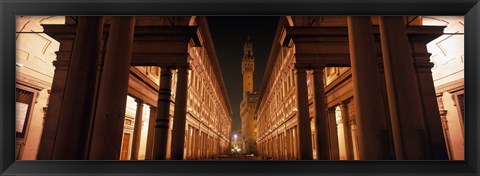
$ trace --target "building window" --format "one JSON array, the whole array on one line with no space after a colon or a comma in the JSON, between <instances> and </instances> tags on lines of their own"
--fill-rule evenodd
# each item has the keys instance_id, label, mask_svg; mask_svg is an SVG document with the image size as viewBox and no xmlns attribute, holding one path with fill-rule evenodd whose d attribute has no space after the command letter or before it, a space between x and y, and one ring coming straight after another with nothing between
<instances>
[{"instance_id":1,"label":"building window","mask_svg":"<svg viewBox=\"0 0 480 176\"><path fill-rule=\"evenodd\" d=\"M33 92L28 91L18 88L16 88L16 137L19 138L24 138L26 133L27 126L32 107L32 105L34 94Z\"/></svg>"}]
</instances>

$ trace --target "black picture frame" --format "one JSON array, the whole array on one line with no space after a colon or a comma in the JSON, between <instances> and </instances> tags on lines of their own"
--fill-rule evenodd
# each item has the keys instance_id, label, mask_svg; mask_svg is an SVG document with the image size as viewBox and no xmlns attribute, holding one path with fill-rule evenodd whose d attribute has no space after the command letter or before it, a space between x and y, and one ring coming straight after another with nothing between
<instances>
[{"instance_id":1,"label":"black picture frame","mask_svg":"<svg viewBox=\"0 0 480 176\"><path fill-rule=\"evenodd\" d=\"M104 1L86 0L0 0L1 19L0 24L0 51L1 55L0 64L0 102L0 175L145 175L310 175L453 175L474 176L479 175L480 163L479 112L479 100L478 87L480 76L478 72L480 56L479 52L480 46L479 32L480 28L480 4L478 0L326 0L278 0L274 1L260 0L205 0L201 1L189 0L165 0L161 1L145 0L108 0ZM19 161L15 161L15 22L15 15L465 15L465 80L466 104L465 133L465 161Z\"/></svg>"}]
</instances>

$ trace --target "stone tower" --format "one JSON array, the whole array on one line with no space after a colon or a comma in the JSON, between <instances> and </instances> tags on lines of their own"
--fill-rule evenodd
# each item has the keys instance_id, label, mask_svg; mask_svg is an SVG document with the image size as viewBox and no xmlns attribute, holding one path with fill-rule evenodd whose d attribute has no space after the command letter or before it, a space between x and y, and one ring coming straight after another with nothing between
<instances>
[{"instance_id":1,"label":"stone tower","mask_svg":"<svg viewBox=\"0 0 480 176\"><path fill-rule=\"evenodd\" d=\"M254 64L253 47L253 43L248 36L244 46L244 53L242 61L243 87L243 97L242 101L240 105L240 115L242 123L242 131L244 143L244 150L239 153L248 154L257 154L256 139L257 132L256 119L254 113L258 100L258 96L257 92L253 91L253 80Z\"/></svg>"},{"instance_id":2,"label":"stone tower","mask_svg":"<svg viewBox=\"0 0 480 176\"><path fill-rule=\"evenodd\" d=\"M253 93L253 81L254 63L253 48L253 44L249 36L248 36L246 41L244 45L244 53L242 61L242 65L243 85L243 93L244 97L247 92L252 93Z\"/></svg>"}]
</instances>

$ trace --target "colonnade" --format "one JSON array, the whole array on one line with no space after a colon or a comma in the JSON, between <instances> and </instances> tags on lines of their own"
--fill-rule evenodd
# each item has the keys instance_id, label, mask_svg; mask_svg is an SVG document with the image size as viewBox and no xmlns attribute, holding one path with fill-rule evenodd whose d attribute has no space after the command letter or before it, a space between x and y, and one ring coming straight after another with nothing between
<instances>
[{"instance_id":1,"label":"colonnade","mask_svg":"<svg viewBox=\"0 0 480 176\"><path fill-rule=\"evenodd\" d=\"M273 46L273 51L277 53L269 63L266 74L270 74L270 78L261 94L260 104L257 110L259 121L259 138L257 142L260 147L262 155L267 156L278 153L278 149L270 145L283 142L285 138L278 138L276 134L282 134L292 128L294 133L293 145L297 150L286 152L286 156L298 154L294 159L308 160L313 159L313 146L317 147L317 158L321 160L332 160L339 159L338 138L336 129L337 123L332 118L326 105L324 74L324 67L350 67L355 115L358 138L358 159L370 160L394 159L399 160L448 159L445 147L431 73L426 69L434 66L429 62L425 44L442 34L442 28L418 28L407 26L403 17L378 17L379 23L378 27L372 25L371 17L347 17L348 27L315 27L305 28L287 27L278 31L275 39L283 45ZM306 70L313 70L314 92L314 103L309 105ZM290 81L292 73L295 80L293 95L284 88L293 89L282 84ZM311 140L312 130L309 125L315 121L316 139ZM292 96L295 103L290 104L290 97ZM287 105L293 105L295 109L286 108ZM338 92L335 96L342 96L343 92ZM312 105L314 111L309 110ZM326 38L333 35L337 37ZM348 158L352 158L351 152Z\"/></svg>"},{"instance_id":2,"label":"colonnade","mask_svg":"<svg viewBox=\"0 0 480 176\"><path fill-rule=\"evenodd\" d=\"M170 149L170 159L177 160L184 159L187 119L187 98L190 66L188 48L201 46L197 33L198 28L194 26L166 27L159 27L155 30L136 26L136 17L112 17L107 25L103 17L87 16L82 16L77 18L78 23L74 25L44 25L45 33L58 40L61 44L57 59L54 63L55 70L50 101L38 155L38 160L51 159L57 160L74 159L117 160L120 154L127 96L131 66L157 66L161 67L157 102L151 103L150 123L147 143L146 158L158 160L166 159L168 149ZM143 100L138 98L131 159L138 159L138 152L140 135ZM229 118L225 103L229 101L223 101L221 106L215 107L227 112L218 117ZM176 70L177 74L174 91L172 89L172 70ZM170 119L170 107L173 102L173 125L169 127ZM171 130L171 146L167 145L169 130ZM153 46L147 45L141 40L148 40ZM229 131L223 130L222 135L229 136ZM223 89L215 93L222 98L226 98L220 94ZM169 46L167 51L157 49ZM176 94L172 103L172 93ZM158 38L158 36L169 36L166 38ZM225 123L231 123L228 119ZM220 124L227 126L232 124Z\"/></svg>"},{"instance_id":3,"label":"colonnade","mask_svg":"<svg viewBox=\"0 0 480 176\"><path fill-rule=\"evenodd\" d=\"M188 134L187 139L189 139L186 145L187 145L185 157L190 160L204 160L213 159L217 158L219 154L225 154L225 151L221 151L220 144L221 140L218 135L210 133L206 133L194 127L189 125L187 131Z\"/></svg>"}]
</instances>

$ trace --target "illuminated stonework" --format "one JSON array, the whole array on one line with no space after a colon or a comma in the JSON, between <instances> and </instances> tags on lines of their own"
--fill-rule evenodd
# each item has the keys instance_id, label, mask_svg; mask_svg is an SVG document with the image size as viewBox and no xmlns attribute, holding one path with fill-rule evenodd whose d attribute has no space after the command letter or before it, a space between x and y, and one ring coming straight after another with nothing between
<instances>
[{"instance_id":1,"label":"illuminated stonework","mask_svg":"<svg viewBox=\"0 0 480 176\"><path fill-rule=\"evenodd\" d=\"M20 160L49 159L105 159L112 160L215 159L218 155L230 153L232 143L230 103L227 96L205 17L182 16L132 17L79 17L17 16L16 88L17 118L16 158ZM241 151L252 153L254 146L263 158L282 159L356 160L361 159L464 159L464 92L463 17L406 17L408 42L398 37L405 34L388 27L382 29L379 17L373 17L373 44L368 46L369 35L358 35L368 30L360 19L348 20L344 17L281 17L262 87L258 95L253 90L253 59L243 67L245 96L241 104L242 130ZM382 43L382 32L390 37L414 49L412 67L409 71L396 64L386 64L397 60L384 58L382 49L389 48L392 43ZM389 56L408 56L397 47ZM384 19L383 24L390 25L399 19ZM391 101L395 98L417 97L413 100ZM376 58L376 64L367 63L365 58ZM395 69L401 70L400 77L393 77ZM377 53L359 53L359 51L370 51L373 47ZM432 142L428 143L421 142L419 135ZM373 68L379 71L360 70L362 68ZM406 83L399 83L398 79L410 80ZM438 26L415 27L422 24ZM413 117L425 120L423 124ZM133 48L126 47L130 40ZM354 45L355 41L361 41L361 45ZM361 61L360 66L351 61Z\"/></svg>"},{"instance_id":2,"label":"illuminated stonework","mask_svg":"<svg viewBox=\"0 0 480 176\"><path fill-rule=\"evenodd\" d=\"M52 18L58 21L57 17L21 17L17 19L19 57L16 64L23 70L16 70L20 76L17 82L28 81L28 77L42 72L33 73L21 71L31 67L29 60L35 60L29 52L35 51L28 47L28 42L41 42L29 36L40 36L44 45L36 45L47 57L37 58L47 64L53 61L53 66L45 67L45 85L51 92L49 97L42 96L41 104L35 105L42 110L46 105L44 100L48 100L48 108L44 108L45 113L39 113L37 109L32 113L35 120L30 120L27 132L30 139L26 139L27 145L36 151L27 153L20 143L17 152L19 159L88 159L102 160L131 159L170 159L174 160L191 159L212 159L229 152L231 128L231 109L205 17L184 16L180 17L60 17L60 22L52 22ZM28 145L28 142L36 142L36 145ZM52 47L57 56L51 54ZM25 102L30 99L23 99L18 102ZM42 126L42 116L46 116ZM38 24L45 24L42 29Z\"/></svg>"},{"instance_id":3,"label":"illuminated stonework","mask_svg":"<svg viewBox=\"0 0 480 176\"><path fill-rule=\"evenodd\" d=\"M430 59L426 44L443 34L443 27L416 27L422 24L422 17L407 17L403 18L377 17L348 17L314 17L286 16L280 20L260 92L260 97L256 112L258 119L258 136L257 143L261 155L267 158L280 159L322 160L369 159L449 159L442 131L442 126L435 97ZM414 49L415 53L409 54L410 48ZM408 62L399 62L400 57ZM387 37L396 43L383 39ZM423 138L431 142L419 140Z\"/></svg>"},{"instance_id":4,"label":"illuminated stonework","mask_svg":"<svg viewBox=\"0 0 480 176\"><path fill-rule=\"evenodd\" d=\"M253 43L250 38L249 35L244 45L244 53L242 61L243 88L243 98L240 104L240 116L242 125L241 130L242 135L245 139L245 149L241 152L244 154L257 154L256 138L257 128L256 129L257 123L254 112L258 101L258 96L257 92L253 91L253 84L254 80L253 77L254 73L255 63L253 52Z\"/></svg>"},{"instance_id":5,"label":"illuminated stonework","mask_svg":"<svg viewBox=\"0 0 480 176\"><path fill-rule=\"evenodd\" d=\"M17 117L16 147L16 159L23 160L32 160L36 159L45 117L46 117L49 96L52 90L52 84L54 69L52 62L57 56L63 54L56 52L60 44L54 39L43 33L36 33L43 30L41 24L65 24L65 18L58 16L37 16L33 17L25 16L16 16L16 87Z\"/></svg>"}]
</instances>

